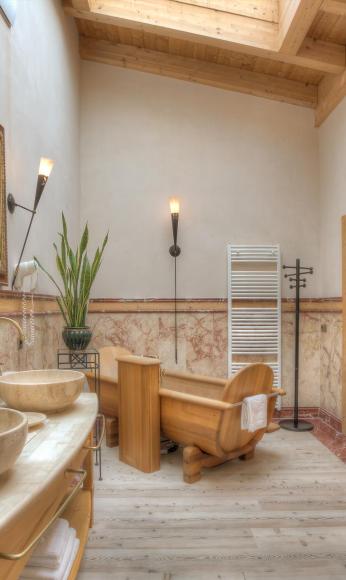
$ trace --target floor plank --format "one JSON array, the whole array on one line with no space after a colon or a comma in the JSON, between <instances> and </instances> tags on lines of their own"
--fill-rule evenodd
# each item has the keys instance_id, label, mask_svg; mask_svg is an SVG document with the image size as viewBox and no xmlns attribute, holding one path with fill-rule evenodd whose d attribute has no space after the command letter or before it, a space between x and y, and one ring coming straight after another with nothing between
<instances>
[{"instance_id":1,"label":"floor plank","mask_svg":"<svg viewBox=\"0 0 346 580\"><path fill-rule=\"evenodd\" d=\"M90 532L89 540L78 579L84 580L269 580L346 579L346 465L309 433L293 433L281 430L265 438L258 447L254 459L248 462L235 461L205 472L200 482L190 486L182 482L182 452L162 457L162 471L147 475L119 462L116 448L103 450L103 482L96 481L94 528Z\"/></svg>"}]
</instances>

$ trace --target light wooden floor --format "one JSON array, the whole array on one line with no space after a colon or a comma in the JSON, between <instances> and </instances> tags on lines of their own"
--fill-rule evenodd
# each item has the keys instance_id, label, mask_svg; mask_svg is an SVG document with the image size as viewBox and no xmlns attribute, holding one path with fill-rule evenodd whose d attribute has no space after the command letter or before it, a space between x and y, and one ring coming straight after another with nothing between
<instances>
[{"instance_id":1,"label":"light wooden floor","mask_svg":"<svg viewBox=\"0 0 346 580\"><path fill-rule=\"evenodd\" d=\"M206 472L201 481L191 486L182 483L181 453L163 457L161 471L147 476L117 461L115 449L103 449L104 481L96 482L95 521L78 580L290 580L321 579L346 580L346 466L309 433L296 434L282 430L268 437L258 446L255 459L246 463L236 461Z\"/></svg>"}]
</instances>

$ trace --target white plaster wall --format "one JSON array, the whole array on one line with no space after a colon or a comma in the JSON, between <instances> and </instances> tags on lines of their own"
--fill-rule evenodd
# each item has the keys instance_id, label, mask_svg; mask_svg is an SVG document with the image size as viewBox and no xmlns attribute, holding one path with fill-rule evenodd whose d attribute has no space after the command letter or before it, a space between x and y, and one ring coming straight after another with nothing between
<instances>
[{"instance_id":1,"label":"white plaster wall","mask_svg":"<svg viewBox=\"0 0 346 580\"><path fill-rule=\"evenodd\" d=\"M78 38L74 22L66 17L62 10L60 0L18 0L15 24L10 30L0 17L0 123L5 127L7 163L7 190L13 193L19 203L32 207L34 198L40 156L54 158L55 166L42 197L24 258L29 259L35 254L53 271L55 267L52 243L60 226L60 214L63 209L72 228L71 238L79 233L79 71ZM18 208L14 215L8 215L9 261L11 267L16 263L30 216ZM53 291L51 286L40 274L39 291Z\"/></svg>"},{"instance_id":2,"label":"white plaster wall","mask_svg":"<svg viewBox=\"0 0 346 580\"><path fill-rule=\"evenodd\" d=\"M321 126L318 132L319 136L319 156L320 178L321 206L320 233L321 259L321 295L329 297L341 296L341 216L346 213L346 99L344 99Z\"/></svg>"},{"instance_id":3,"label":"white plaster wall","mask_svg":"<svg viewBox=\"0 0 346 580\"><path fill-rule=\"evenodd\" d=\"M178 260L178 290L181 297L226 297L226 243L281 243L284 262L291 262L297 257L316 268L316 274L309 284L307 296L319 295L319 231L317 135L313 125L313 113L307 109L185 82L82 61L81 102L81 220L92 224L94 241L100 242L106 230L110 229L110 242L95 289L95 295L105 297L170 297L173 291L172 280L173 261L167 252L172 242L168 198L177 194L181 199L181 219L179 237L182 253Z\"/></svg>"}]
</instances>

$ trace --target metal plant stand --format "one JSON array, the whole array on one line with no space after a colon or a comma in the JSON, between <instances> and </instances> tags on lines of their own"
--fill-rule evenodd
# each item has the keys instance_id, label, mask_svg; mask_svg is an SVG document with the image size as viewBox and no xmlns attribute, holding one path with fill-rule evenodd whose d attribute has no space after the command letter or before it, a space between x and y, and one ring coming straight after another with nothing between
<instances>
[{"instance_id":1,"label":"metal plant stand","mask_svg":"<svg viewBox=\"0 0 346 580\"><path fill-rule=\"evenodd\" d=\"M98 350L90 348L90 349L83 351L74 351L67 349L58 349L57 356L58 369L65 369L87 371L93 371L94 386L94 390L97 396L98 402L98 406L100 401L100 356ZM99 465L99 480L102 480L102 458L101 447L95 451L95 465ZM100 431L100 424L97 418L95 428L95 433L96 441L99 441Z\"/></svg>"},{"instance_id":2,"label":"metal plant stand","mask_svg":"<svg viewBox=\"0 0 346 580\"><path fill-rule=\"evenodd\" d=\"M300 259L296 259L296 266L283 266L283 269L291 270L291 273L285 274L285 277L291 282L290 289L296 289L295 328L295 379L294 402L294 412L293 419L282 419L279 423L282 428L292 431L309 431L313 429L313 423L299 419L299 334L300 312L300 288L306 288L306 280L305 276L308 274L313 274L313 267L301 267Z\"/></svg>"}]
</instances>

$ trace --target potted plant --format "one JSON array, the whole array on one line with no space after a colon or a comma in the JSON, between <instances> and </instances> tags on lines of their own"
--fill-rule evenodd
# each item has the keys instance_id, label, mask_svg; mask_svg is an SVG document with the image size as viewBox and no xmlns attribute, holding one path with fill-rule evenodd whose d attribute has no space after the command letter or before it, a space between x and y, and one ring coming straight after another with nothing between
<instances>
[{"instance_id":1,"label":"potted plant","mask_svg":"<svg viewBox=\"0 0 346 580\"><path fill-rule=\"evenodd\" d=\"M87 253L89 237L88 225L86 223L79 245L74 253L69 244L67 226L64 214L62 212L62 222L63 230L60 234L60 252L56 243L53 244L56 252L56 263L58 272L62 280L63 287L59 285L50 273L40 264L39 260L35 257L38 266L42 269L58 290L57 301L66 325L62 334L66 346L71 350L84 350L90 342L92 334L90 327L86 325L86 318L88 311L90 292L97 273L100 267L103 253L108 240L108 233L105 237L101 248L97 248L92 262L90 262Z\"/></svg>"}]
</instances>

